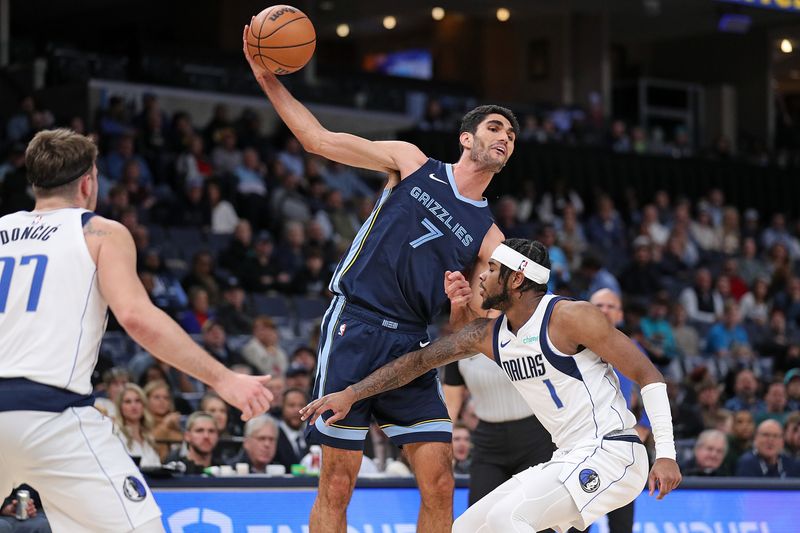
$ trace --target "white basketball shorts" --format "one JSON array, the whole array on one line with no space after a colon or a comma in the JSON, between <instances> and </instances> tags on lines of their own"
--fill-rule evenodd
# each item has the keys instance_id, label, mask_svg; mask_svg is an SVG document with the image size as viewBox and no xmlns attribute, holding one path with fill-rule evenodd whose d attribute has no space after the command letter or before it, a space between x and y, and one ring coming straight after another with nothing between
<instances>
[{"instance_id":1,"label":"white basketball shorts","mask_svg":"<svg viewBox=\"0 0 800 533\"><path fill-rule=\"evenodd\" d=\"M71 407L60 413L33 411L0 411L0 495L5 496L18 484L28 483L39 492L51 527L55 532L127 532L161 516L160 511L146 482L119 440L112 432L112 422L93 407Z\"/></svg>"}]
</instances>

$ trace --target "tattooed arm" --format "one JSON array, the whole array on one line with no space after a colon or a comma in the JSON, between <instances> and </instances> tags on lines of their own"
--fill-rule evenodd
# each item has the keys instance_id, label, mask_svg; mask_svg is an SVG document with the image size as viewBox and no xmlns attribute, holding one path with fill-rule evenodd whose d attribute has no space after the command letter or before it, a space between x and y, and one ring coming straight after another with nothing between
<instances>
[{"instance_id":1,"label":"tattooed arm","mask_svg":"<svg viewBox=\"0 0 800 533\"><path fill-rule=\"evenodd\" d=\"M327 426L345 417L354 402L403 386L427 371L473 354L477 352L492 353L491 341L492 337L491 333L494 320L482 318L469 323L460 331L442 338L422 349L408 353L381 367L365 378L342 391L324 396L310 403L300 411L303 421L311 417L310 423L313 424L322 413L331 410L335 413L325 421Z\"/></svg>"}]
</instances>

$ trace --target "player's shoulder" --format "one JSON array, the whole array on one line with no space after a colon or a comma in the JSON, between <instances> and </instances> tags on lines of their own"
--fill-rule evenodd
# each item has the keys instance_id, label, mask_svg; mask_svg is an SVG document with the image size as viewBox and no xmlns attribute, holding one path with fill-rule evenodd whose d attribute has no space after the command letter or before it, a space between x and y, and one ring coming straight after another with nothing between
<instances>
[{"instance_id":1,"label":"player's shoulder","mask_svg":"<svg viewBox=\"0 0 800 533\"><path fill-rule=\"evenodd\" d=\"M83 225L83 232L86 238L106 238L132 240L132 236L127 228L119 222L96 214L86 212L92 216L86 216Z\"/></svg>"},{"instance_id":2,"label":"player's shoulder","mask_svg":"<svg viewBox=\"0 0 800 533\"><path fill-rule=\"evenodd\" d=\"M597 308L589 302L565 298L556 301L553 308L551 321L560 322L568 324L579 324L597 312Z\"/></svg>"}]
</instances>

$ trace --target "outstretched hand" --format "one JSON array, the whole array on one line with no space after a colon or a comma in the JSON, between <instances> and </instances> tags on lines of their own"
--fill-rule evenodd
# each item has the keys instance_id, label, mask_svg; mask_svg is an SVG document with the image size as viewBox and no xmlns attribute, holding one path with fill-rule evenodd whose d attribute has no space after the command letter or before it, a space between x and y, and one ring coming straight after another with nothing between
<instances>
[{"instance_id":1,"label":"outstretched hand","mask_svg":"<svg viewBox=\"0 0 800 533\"><path fill-rule=\"evenodd\" d=\"M268 76L275 76L272 72L265 68L263 64L252 56L249 50L247 39L248 33L250 30L251 25L255 17L251 17L250 24L245 25L243 31L243 52L249 64L252 71L256 78Z\"/></svg>"},{"instance_id":2,"label":"outstretched hand","mask_svg":"<svg viewBox=\"0 0 800 533\"><path fill-rule=\"evenodd\" d=\"M222 399L242 412L241 420L246 421L267 411L270 407L270 403L273 399L273 393L264 386L271 380L271 375L261 376L254 376L229 372L221 382L215 388Z\"/></svg>"},{"instance_id":3,"label":"outstretched hand","mask_svg":"<svg viewBox=\"0 0 800 533\"><path fill-rule=\"evenodd\" d=\"M348 387L342 391L326 395L311 402L300 410L301 420L307 420L310 416L309 425L313 425L318 417L329 410L333 411L333 415L325 421L325 425L329 426L345 417L349 412L355 400L355 393Z\"/></svg>"},{"instance_id":4,"label":"outstretched hand","mask_svg":"<svg viewBox=\"0 0 800 533\"><path fill-rule=\"evenodd\" d=\"M465 306L471 301L472 295L472 289L462 273L458 271L446 271L444 278L444 290L450 301L452 306Z\"/></svg>"},{"instance_id":5,"label":"outstretched hand","mask_svg":"<svg viewBox=\"0 0 800 533\"><path fill-rule=\"evenodd\" d=\"M649 474L648 480L649 488L649 495L653 495L658 488L659 493L656 499L661 500L670 492L676 488L681 483L682 477L677 462L671 459L661 458L656 460Z\"/></svg>"}]
</instances>

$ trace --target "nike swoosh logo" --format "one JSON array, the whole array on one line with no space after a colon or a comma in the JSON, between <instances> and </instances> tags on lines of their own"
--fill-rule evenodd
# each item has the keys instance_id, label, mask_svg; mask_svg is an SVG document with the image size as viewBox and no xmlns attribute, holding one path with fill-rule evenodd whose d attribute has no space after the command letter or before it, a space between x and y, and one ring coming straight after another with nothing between
<instances>
[{"instance_id":1,"label":"nike swoosh logo","mask_svg":"<svg viewBox=\"0 0 800 533\"><path fill-rule=\"evenodd\" d=\"M435 181L445 184L447 184L447 182L443 181L443 180L436 177L434 173L430 173L432 174L429 174L429 178Z\"/></svg>"},{"instance_id":2,"label":"nike swoosh logo","mask_svg":"<svg viewBox=\"0 0 800 533\"><path fill-rule=\"evenodd\" d=\"M511 341L511 339L510 339L505 342L506 343L501 342L500 345L500 347L504 347L508 345Z\"/></svg>"},{"instance_id":3,"label":"nike swoosh logo","mask_svg":"<svg viewBox=\"0 0 800 533\"><path fill-rule=\"evenodd\" d=\"M426 342L420 341L419 346L420 344L420 348L423 348L427 346L431 343L430 339L429 341L424 341Z\"/></svg>"}]
</instances>

